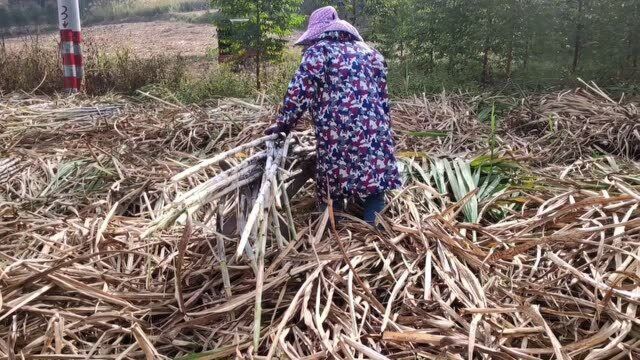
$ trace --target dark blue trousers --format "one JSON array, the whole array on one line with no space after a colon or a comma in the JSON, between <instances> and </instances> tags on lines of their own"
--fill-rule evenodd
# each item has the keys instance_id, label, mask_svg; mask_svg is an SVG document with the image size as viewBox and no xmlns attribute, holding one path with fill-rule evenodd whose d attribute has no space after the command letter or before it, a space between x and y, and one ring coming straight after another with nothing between
<instances>
[{"instance_id":1,"label":"dark blue trousers","mask_svg":"<svg viewBox=\"0 0 640 360\"><path fill-rule=\"evenodd\" d=\"M376 217L383 209L385 205L384 193L379 193L377 194L373 194L364 199L357 200L358 205L364 207L363 220L371 225L375 224ZM333 199L333 207L334 211L344 211L344 201L340 199ZM324 209L326 205L321 208Z\"/></svg>"},{"instance_id":2,"label":"dark blue trousers","mask_svg":"<svg viewBox=\"0 0 640 360\"><path fill-rule=\"evenodd\" d=\"M364 215L363 217L366 222L372 225L376 224L375 223L376 217L383 209L385 205L384 193L372 194L361 202L364 208Z\"/></svg>"}]
</instances>

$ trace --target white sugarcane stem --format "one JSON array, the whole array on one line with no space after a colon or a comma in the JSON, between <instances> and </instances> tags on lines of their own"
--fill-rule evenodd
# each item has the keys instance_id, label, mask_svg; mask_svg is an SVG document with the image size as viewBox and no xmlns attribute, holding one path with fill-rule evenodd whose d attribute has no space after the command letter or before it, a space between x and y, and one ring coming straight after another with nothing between
<instances>
[{"instance_id":1,"label":"white sugarcane stem","mask_svg":"<svg viewBox=\"0 0 640 360\"><path fill-rule=\"evenodd\" d=\"M227 188L225 187L230 187L234 189L238 187L236 182L240 179L243 179L249 177L255 173L259 175L258 169L251 167L247 167L239 172L226 178L219 182L205 188L204 188L188 197L179 201L175 201L169 206L170 208L181 207L187 207L191 204L198 202L212 193Z\"/></svg>"},{"instance_id":2,"label":"white sugarcane stem","mask_svg":"<svg viewBox=\"0 0 640 360\"><path fill-rule=\"evenodd\" d=\"M282 192L284 203L284 205L286 213L290 236L291 239L295 239L297 233L294 222L291 208L288 194L286 189L285 188Z\"/></svg>"},{"instance_id":3,"label":"white sugarcane stem","mask_svg":"<svg viewBox=\"0 0 640 360\"><path fill-rule=\"evenodd\" d=\"M275 147L273 141L268 141L266 142L267 154L267 158L265 164L265 170L270 169L273 163L274 158L275 154ZM263 183L266 181L267 177L267 173L266 171L264 172L262 181Z\"/></svg>"},{"instance_id":4,"label":"white sugarcane stem","mask_svg":"<svg viewBox=\"0 0 640 360\"><path fill-rule=\"evenodd\" d=\"M279 135L277 134L272 134L241 145L237 147L224 152L219 154L212 158L205 160L198 164L192 167L187 169L171 178L171 182L176 182L181 180L187 177L200 171L209 166L216 164L221 161L229 157L249 148L255 147L267 141L276 139Z\"/></svg>"},{"instance_id":5,"label":"white sugarcane stem","mask_svg":"<svg viewBox=\"0 0 640 360\"><path fill-rule=\"evenodd\" d=\"M263 209L262 215L260 219L261 226L258 235L258 240L256 245L257 257L256 289L254 321L253 343L255 351L258 352L260 338L262 314L262 296L264 281L264 260L266 245L267 226L269 221L268 217L269 213L267 209Z\"/></svg>"},{"instance_id":6,"label":"white sugarcane stem","mask_svg":"<svg viewBox=\"0 0 640 360\"><path fill-rule=\"evenodd\" d=\"M260 173L256 172L249 175L244 179L237 182L230 186L212 194L217 188L201 194L196 199L184 204L180 207L174 207L169 210L169 212L160 217L142 234L139 236L143 239L158 230L163 229L174 222L182 213L188 209L196 210L200 206L206 201L211 201L221 197L243 186L256 180L260 175ZM239 177L235 177L234 181Z\"/></svg>"},{"instance_id":7,"label":"white sugarcane stem","mask_svg":"<svg viewBox=\"0 0 640 360\"><path fill-rule=\"evenodd\" d=\"M217 191L222 192L227 187L234 189L239 187L237 180L251 177L253 175L260 175L256 168L248 167L235 174L225 178L223 180L205 188L201 189L197 192L192 193L190 197L177 201L175 201L166 206L166 210L170 210L174 209L182 212L185 208L189 208L193 204L201 202L201 201Z\"/></svg>"},{"instance_id":8,"label":"white sugarcane stem","mask_svg":"<svg viewBox=\"0 0 640 360\"><path fill-rule=\"evenodd\" d=\"M248 218L242 233L240 241L237 248L236 257L240 258L242 254L242 251L247 243L257 219L259 214L262 209L263 211L263 206L265 199L265 194L269 189L267 185L271 182L268 180L262 184L260 191Z\"/></svg>"},{"instance_id":9,"label":"white sugarcane stem","mask_svg":"<svg viewBox=\"0 0 640 360\"><path fill-rule=\"evenodd\" d=\"M262 151L257 153L246 159L242 162L236 166L223 172L208 180L202 183L188 191L180 195L173 201L173 205L183 201L194 194L204 190L208 187L217 185L217 183L222 182L229 178L229 177L238 173L243 170L249 166L254 165L257 161L262 159L266 157L266 151Z\"/></svg>"},{"instance_id":10,"label":"white sugarcane stem","mask_svg":"<svg viewBox=\"0 0 640 360\"><path fill-rule=\"evenodd\" d=\"M282 207L281 198L282 197L278 196L280 188L280 183L282 183L281 176L280 177L281 171L276 174L276 179L277 181L273 183L274 195L274 199L276 203L276 208L281 209ZM282 149L282 155L278 164L279 169L283 169L288 155L288 151L290 147L291 143L293 139L290 135L285 140ZM286 191L286 187L282 186L283 191Z\"/></svg>"},{"instance_id":11,"label":"white sugarcane stem","mask_svg":"<svg viewBox=\"0 0 640 360\"><path fill-rule=\"evenodd\" d=\"M273 214L272 218L273 222L273 230L277 243L277 245L279 249L283 249L285 247L284 243L284 239L281 232L280 221L277 210L275 204L273 204L272 203L271 210ZM276 198L277 200L277 195Z\"/></svg>"},{"instance_id":12,"label":"white sugarcane stem","mask_svg":"<svg viewBox=\"0 0 640 360\"><path fill-rule=\"evenodd\" d=\"M266 196L270 189L270 183L274 180L277 169L278 160L282 154L282 151L276 151L275 157L275 161L272 160L273 164L266 171L264 180L262 184L258 195L255 201L242 233L241 238L236 253L236 257L240 258L242 254L242 250L247 242L258 217L260 211L271 204L265 204Z\"/></svg>"}]
</instances>

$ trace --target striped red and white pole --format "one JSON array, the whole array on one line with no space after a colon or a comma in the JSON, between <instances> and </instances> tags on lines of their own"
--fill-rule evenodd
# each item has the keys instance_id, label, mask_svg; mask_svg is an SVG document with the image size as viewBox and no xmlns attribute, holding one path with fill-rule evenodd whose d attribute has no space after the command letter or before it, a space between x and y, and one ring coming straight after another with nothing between
<instances>
[{"instance_id":1,"label":"striped red and white pole","mask_svg":"<svg viewBox=\"0 0 640 360\"><path fill-rule=\"evenodd\" d=\"M58 0L58 7L59 25L61 40L61 50L65 91L74 93L80 90L84 73L82 52L81 47L82 40L79 4L79 0Z\"/></svg>"}]
</instances>

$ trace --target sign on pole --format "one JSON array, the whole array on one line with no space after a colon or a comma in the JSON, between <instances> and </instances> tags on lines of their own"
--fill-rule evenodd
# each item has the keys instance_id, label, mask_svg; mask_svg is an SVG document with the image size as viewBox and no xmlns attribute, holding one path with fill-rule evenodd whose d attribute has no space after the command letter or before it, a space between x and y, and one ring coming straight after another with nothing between
<instances>
[{"instance_id":1,"label":"sign on pole","mask_svg":"<svg viewBox=\"0 0 640 360\"><path fill-rule=\"evenodd\" d=\"M61 40L61 49L64 77L64 87L66 92L77 92L80 90L83 76L83 62L81 48L82 41L79 5L79 0L58 0L58 9L59 25Z\"/></svg>"}]
</instances>

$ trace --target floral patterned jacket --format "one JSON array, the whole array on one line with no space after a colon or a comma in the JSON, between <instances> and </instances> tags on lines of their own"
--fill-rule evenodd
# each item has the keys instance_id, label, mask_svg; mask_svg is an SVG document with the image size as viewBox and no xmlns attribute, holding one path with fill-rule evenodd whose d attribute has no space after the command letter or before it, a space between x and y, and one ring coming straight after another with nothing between
<instances>
[{"instance_id":1,"label":"floral patterned jacket","mask_svg":"<svg viewBox=\"0 0 640 360\"><path fill-rule=\"evenodd\" d=\"M329 196L333 199L363 199L370 195L400 187L400 178L394 153L394 144L390 121L386 63L382 55L363 42L357 41L349 34L342 32L326 32L305 51L300 66L289 86L278 120L278 125L291 130L308 109L315 123L317 144L317 167L316 178L319 201L324 201Z\"/></svg>"}]
</instances>

